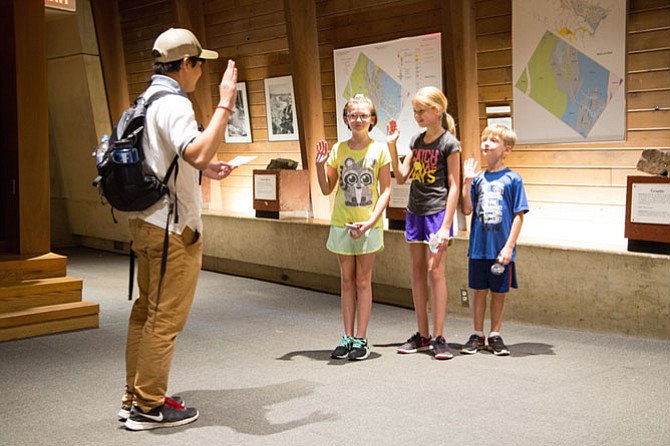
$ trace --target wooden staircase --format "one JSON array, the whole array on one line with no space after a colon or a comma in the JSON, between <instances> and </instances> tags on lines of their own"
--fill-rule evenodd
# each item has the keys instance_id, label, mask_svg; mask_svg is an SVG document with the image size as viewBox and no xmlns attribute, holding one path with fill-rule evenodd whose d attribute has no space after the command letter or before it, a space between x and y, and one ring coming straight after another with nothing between
<instances>
[{"instance_id":1,"label":"wooden staircase","mask_svg":"<svg viewBox=\"0 0 670 446\"><path fill-rule=\"evenodd\" d=\"M66 276L67 257L50 253L37 256L25 256L6 254L0 254L0 341L4 341L75 330L99 327L99 304L82 301L82 292L83 280Z\"/></svg>"}]
</instances>

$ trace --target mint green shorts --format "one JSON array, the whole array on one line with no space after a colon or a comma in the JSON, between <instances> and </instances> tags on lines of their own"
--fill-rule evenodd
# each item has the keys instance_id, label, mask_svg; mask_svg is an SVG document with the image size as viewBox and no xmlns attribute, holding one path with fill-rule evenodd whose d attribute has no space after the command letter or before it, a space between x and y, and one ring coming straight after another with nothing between
<instances>
[{"instance_id":1,"label":"mint green shorts","mask_svg":"<svg viewBox=\"0 0 670 446\"><path fill-rule=\"evenodd\" d=\"M330 226L330 230L327 245L327 249L335 254L346 255L360 255L374 253L382 251L384 247L383 240L383 229L375 227L368 230L364 235L357 239L354 239L350 236L349 229L345 227Z\"/></svg>"}]
</instances>

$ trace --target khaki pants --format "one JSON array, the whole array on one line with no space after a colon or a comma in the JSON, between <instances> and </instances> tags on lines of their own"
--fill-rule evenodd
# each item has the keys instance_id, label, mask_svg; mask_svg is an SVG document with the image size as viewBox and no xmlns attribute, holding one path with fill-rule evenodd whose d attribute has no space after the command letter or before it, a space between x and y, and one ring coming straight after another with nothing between
<instances>
[{"instance_id":1,"label":"khaki pants","mask_svg":"<svg viewBox=\"0 0 670 446\"><path fill-rule=\"evenodd\" d=\"M135 405L145 412L163 404L167 390L168 378L177 335L183 330L191 308L201 267L202 257L202 240L189 229L181 236L170 232L168 255L165 274L159 291L160 270L164 237L164 229L135 218L129 224L133 247L137 257L139 296L134 302L129 321L126 350L126 385L122 405L126 406Z\"/></svg>"}]
</instances>

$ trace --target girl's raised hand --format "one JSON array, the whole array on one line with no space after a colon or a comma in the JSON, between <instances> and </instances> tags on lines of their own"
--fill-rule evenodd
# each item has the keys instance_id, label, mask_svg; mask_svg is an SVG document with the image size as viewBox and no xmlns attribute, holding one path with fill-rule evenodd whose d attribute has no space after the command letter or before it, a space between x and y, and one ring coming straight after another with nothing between
<instances>
[{"instance_id":1,"label":"girl's raised hand","mask_svg":"<svg viewBox=\"0 0 670 446\"><path fill-rule=\"evenodd\" d=\"M399 128L395 119L391 119L389 123L387 125L387 143L390 144L395 144L399 138L400 134Z\"/></svg>"},{"instance_id":2,"label":"girl's raised hand","mask_svg":"<svg viewBox=\"0 0 670 446\"><path fill-rule=\"evenodd\" d=\"M317 145L316 164L321 165L325 163L329 157L330 151L328 144L326 140L318 140Z\"/></svg>"}]
</instances>

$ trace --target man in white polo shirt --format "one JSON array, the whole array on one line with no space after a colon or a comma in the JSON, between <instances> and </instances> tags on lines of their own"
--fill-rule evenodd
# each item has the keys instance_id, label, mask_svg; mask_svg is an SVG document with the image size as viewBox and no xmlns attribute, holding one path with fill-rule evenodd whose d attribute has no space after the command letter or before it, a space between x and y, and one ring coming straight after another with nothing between
<instances>
[{"instance_id":1,"label":"man in white polo shirt","mask_svg":"<svg viewBox=\"0 0 670 446\"><path fill-rule=\"evenodd\" d=\"M233 61L229 61L219 86L219 102L207 127L200 132L188 93L194 92L206 59L218 59L218 52L203 49L195 36L186 29L171 28L158 36L153 46L154 73L144 98L164 89L171 93L156 99L148 109L142 146L145 154L145 169L151 169L160 180L166 177L170 164L178 155L177 167L168 180L169 193L147 210L129 214L129 224L133 250L137 256L139 296L135 301L130 316L126 349L126 386L119 415L128 430L143 430L184 425L197 420L199 413L195 408L185 407L180 397L167 397L168 378L177 335L183 330L191 308L201 267L202 247L201 193L199 182L201 173L213 179L224 179L234 167L214 159L236 98L237 70ZM166 227L169 234L167 254L164 259L163 250Z\"/></svg>"}]
</instances>

